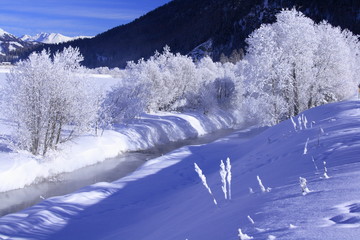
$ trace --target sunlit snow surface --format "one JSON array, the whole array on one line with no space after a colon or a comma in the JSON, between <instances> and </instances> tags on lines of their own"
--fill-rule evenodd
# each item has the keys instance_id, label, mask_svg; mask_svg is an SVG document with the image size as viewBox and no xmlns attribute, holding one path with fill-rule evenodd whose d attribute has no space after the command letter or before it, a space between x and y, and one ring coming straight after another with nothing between
<instances>
[{"instance_id":1,"label":"sunlit snow surface","mask_svg":"<svg viewBox=\"0 0 360 240\"><path fill-rule=\"evenodd\" d=\"M359 185L360 179L360 102L355 100L326 105L304 112L309 122L315 121L312 127L296 131L290 119L268 129L255 129L239 132L210 144L184 147L171 153L150 161L130 175L112 183L99 183L82 189L75 193L60 197L51 198L31 208L15 214L8 215L0 219L0 239L122 239L126 240L141 239L217 240L222 239L238 239L238 229L255 239L357 239L360 235L359 221L360 191ZM221 187L221 179L219 173L220 160L224 160L229 156L232 164L232 201L225 200ZM194 169L195 162L200 166L219 205L214 205L212 198L203 186ZM302 195L298 177L306 178L310 194ZM256 176L260 176L264 185L273 189L269 192L261 192ZM327 163L329 179L323 177L323 160ZM303 154L305 144L308 138L307 154ZM253 189L255 193L249 193L249 186ZM316 172L312 156L318 168ZM249 221L248 215L254 222Z\"/></svg>"}]
</instances>

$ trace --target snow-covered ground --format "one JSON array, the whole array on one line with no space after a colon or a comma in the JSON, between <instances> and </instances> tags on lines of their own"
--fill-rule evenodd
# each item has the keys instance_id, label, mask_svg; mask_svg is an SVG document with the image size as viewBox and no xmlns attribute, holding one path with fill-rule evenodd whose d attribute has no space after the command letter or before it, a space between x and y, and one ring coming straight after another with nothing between
<instances>
[{"instance_id":1,"label":"snow-covered ground","mask_svg":"<svg viewBox=\"0 0 360 240\"><path fill-rule=\"evenodd\" d=\"M8 215L0 219L0 239L122 239L126 240L141 239L170 239L189 240L204 239L209 240L236 239L256 239L357 239L360 235L360 165L359 161L360 151L360 101L346 101L323 106L306 111L302 120L307 119L306 127L295 117L296 131L292 121L288 120L268 129L253 129L246 131L241 131L210 144L184 147L148 162L133 173L112 183L98 183L68 195L51 198L35 206L18 213ZM232 200L224 200L219 172L220 160L225 160L228 156L231 160L232 170ZM198 164L207 178L207 182L218 204L216 205L194 170L194 163ZM304 196L299 183L299 177L306 178L310 192ZM261 179L265 188L270 187L271 192L262 192L258 183L257 176ZM326 163L328 179L324 175L324 160ZM244 235L238 234L239 227Z\"/></svg>"},{"instance_id":2,"label":"snow-covered ground","mask_svg":"<svg viewBox=\"0 0 360 240\"><path fill-rule=\"evenodd\" d=\"M215 114L204 115L200 113L164 113L144 114L138 118L124 124L118 125L111 130L106 130L96 136L93 133L76 138L59 146L59 151L49 152L45 158L41 157L36 157L29 153L24 151L12 151L8 143L11 138L15 126L13 122L9 122L0 110L0 192L16 189L53 177L61 173L69 172L103 161L108 158L112 158L122 153L132 151L147 149L163 144L195 137L216 131L216 130L233 127L235 123L234 117L228 113L219 111ZM87 74L84 79L101 92L106 92L115 84L122 80L109 75L93 74ZM10 67L0 68L0 86L3 86L6 75L10 71Z\"/></svg>"}]
</instances>

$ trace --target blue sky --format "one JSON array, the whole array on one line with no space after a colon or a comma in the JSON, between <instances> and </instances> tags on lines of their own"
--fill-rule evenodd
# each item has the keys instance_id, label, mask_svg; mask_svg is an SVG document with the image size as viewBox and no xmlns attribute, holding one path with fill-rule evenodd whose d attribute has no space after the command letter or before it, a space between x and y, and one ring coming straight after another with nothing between
<instances>
[{"instance_id":1,"label":"blue sky","mask_svg":"<svg viewBox=\"0 0 360 240\"><path fill-rule=\"evenodd\" d=\"M116 26L130 22L136 18L170 1L171 0L1 0L0 5L0 28L17 36L21 36L25 34L34 35L41 32L51 32L60 33L67 36L76 36L80 35L92 36L105 31Z\"/></svg>"}]
</instances>

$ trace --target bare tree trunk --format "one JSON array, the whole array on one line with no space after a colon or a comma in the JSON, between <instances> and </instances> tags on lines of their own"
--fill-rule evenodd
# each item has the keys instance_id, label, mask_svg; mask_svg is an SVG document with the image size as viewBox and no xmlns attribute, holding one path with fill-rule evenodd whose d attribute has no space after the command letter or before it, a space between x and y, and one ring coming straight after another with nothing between
<instances>
[{"instance_id":1,"label":"bare tree trunk","mask_svg":"<svg viewBox=\"0 0 360 240\"><path fill-rule=\"evenodd\" d=\"M62 125L62 121L61 122L60 120L59 125L57 133L55 146L56 145L60 142L61 137Z\"/></svg>"},{"instance_id":2,"label":"bare tree trunk","mask_svg":"<svg viewBox=\"0 0 360 240\"><path fill-rule=\"evenodd\" d=\"M49 118L49 120L46 128L45 138L44 140L43 155L45 155L46 154L49 143L48 140L49 142L49 134L50 126L51 122Z\"/></svg>"},{"instance_id":3,"label":"bare tree trunk","mask_svg":"<svg viewBox=\"0 0 360 240\"><path fill-rule=\"evenodd\" d=\"M293 111L294 109L293 115L295 116L299 114L300 108L299 91L298 87L298 83L296 73L296 69L294 64L293 71L293 88L294 102Z\"/></svg>"}]
</instances>

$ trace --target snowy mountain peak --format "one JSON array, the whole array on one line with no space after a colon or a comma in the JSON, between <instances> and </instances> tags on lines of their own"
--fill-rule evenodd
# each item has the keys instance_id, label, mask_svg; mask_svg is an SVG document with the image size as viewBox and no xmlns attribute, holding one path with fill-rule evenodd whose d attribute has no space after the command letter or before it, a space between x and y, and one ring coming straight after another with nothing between
<instances>
[{"instance_id":1,"label":"snowy mountain peak","mask_svg":"<svg viewBox=\"0 0 360 240\"><path fill-rule=\"evenodd\" d=\"M32 41L31 38L32 40L32 36L28 35L23 35L23 36L19 38L23 41Z\"/></svg>"},{"instance_id":2,"label":"snowy mountain peak","mask_svg":"<svg viewBox=\"0 0 360 240\"><path fill-rule=\"evenodd\" d=\"M0 28L0 40L12 40L16 41L17 39L17 37L10 33Z\"/></svg>"},{"instance_id":3,"label":"snowy mountain peak","mask_svg":"<svg viewBox=\"0 0 360 240\"><path fill-rule=\"evenodd\" d=\"M0 37L1 37L5 35L11 35L11 34L7 32L0 28Z\"/></svg>"},{"instance_id":4,"label":"snowy mountain peak","mask_svg":"<svg viewBox=\"0 0 360 240\"><path fill-rule=\"evenodd\" d=\"M24 41L31 42L39 42L43 43L52 44L58 43L71 41L80 38L91 38L86 36L76 37L71 37L65 36L59 33L47 33L41 32L43 33L36 34L35 36L25 35L20 38Z\"/></svg>"},{"instance_id":5,"label":"snowy mountain peak","mask_svg":"<svg viewBox=\"0 0 360 240\"><path fill-rule=\"evenodd\" d=\"M29 46L29 44L24 42L20 39L13 35L14 34L9 33L2 29L0 29L0 62L4 62L12 61L14 57L15 56L8 56L12 54L10 53L23 48Z\"/></svg>"},{"instance_id":6,"label":"snowy mountain peak","mask_svg":"<svg viewBox=\"0 0 360 240\"><path fill-rule=\"evenodd\" d=\"M65 36L59 33L39 33L41 34L37 34L34 36L25 35L20 38L24 41L40 42L45 43L55 43L66 42L72 40L72 38L70 37Z\"/></svg>"}]
</instances>

